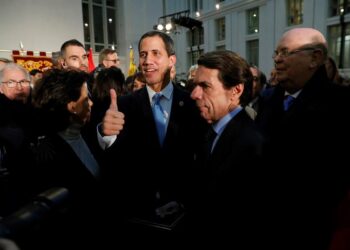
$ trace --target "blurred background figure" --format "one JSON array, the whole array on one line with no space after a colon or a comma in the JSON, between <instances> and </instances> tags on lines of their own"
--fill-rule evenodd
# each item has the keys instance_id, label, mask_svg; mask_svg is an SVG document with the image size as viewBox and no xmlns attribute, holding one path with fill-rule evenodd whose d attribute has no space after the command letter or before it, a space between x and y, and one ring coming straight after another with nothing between
<instances>
[{"instance_id":1,"label":"blurred background figure","mask_svg":"<svg viewBox=\"0 0 350 250\"><path fill-rule=\"evenodd\" d=\"M177 71L176 73L176 67L175 65L171 68L170 73L170 78L173 83L180 88L185 89L186 87L186 82L182 80L178 80L176 75Z\"/></svg>"},{"instance_id":2,"label":"blurred background figure","mask_svg":"<svg viewBox=\"0 0 350 250\"><path fill-rule=\"evenodd\" d=\"M37 69L34 69L30 71L30 73L32 81L31 84L32 82L32 87L34 87L37 81L42 78L43 74L41 70Z\"/></svg>"},{"instance_id":3,"label":"blurred background figure","mask_svg":"<svg viewBox=\"0 0 350 250\"><path fill-rule=\"evenodd\" d=\"M125 81L124 75L120 69L115 67L108 68L103 68L98 74L94 82L92 92L92 100L94 104L92 108L91 119L89 126L95 127L98 123L102 121L104 115L110 105L110 89L114 89L119 97L120 96L126 94Z\"/></svg>"},{"instance_id":4,"label":"blurred background figure","mask_svg":"<svg viewBox=\"0 0 350 250\"><path fill-rule=\"evenodd\" d=\"M54 51L56 52L52 52L52 59L51 57L52 63L52 68L62 69L62 61L63 59L60 51Z\"/></svg>"},{"instance_id":5,"label":"blurred background figure","mask_svg":"<svg viewBox=\"0 0 350 250\"><path fill-rule=\"evenodd\" d=\"M12 61L6 58L0 58L0 70L3 68L5 64L12 62Z\"/></svg>"},{"instance_id":6,"label":"blurred background figure","mask_svg":"<svg viewBox=\"0 0 350 250\"><path fill-rule=\"evenodd\" d=\"M99 64L91 74L94 77L92 78L96 78L99 72L103 69L108 68L115 67L119 68L120 62L120 60L116 51L117 50L115 50L108 48L104 48L99 54Z\"/></svg>"},{"instance_id":7,"label":"blurred background figure","mask_svg":"<svg viewBox=\"0 0 350 250\"><path fill-rule=\"evenodd\" d=\"M277 77L277 72L275 68L273 68L270 73L270 77L267 83L268 84L267 87L272 87L277 85L278 84Z\"/></svg>"},{"instance_id":8,"label":"blurred background figure","mask_svg":"<svg viewBox=\"0 0 350 250\"><path fill-rule=\"evenodd\" d=\"M99 55L99 66L106 68L115 67L119 67L120 63L120 60L116 51L116 50L106 48L102 50Z\"/></svg>"},{"instance_id":9,"label":"blurred background figure","mask_svg":"<svg viewBox=\"0 0 350 250\"><path fill-rule=\"evenodd\" d=\"M198 64L196 64L192 65L189 69L188 74L188 80L190 80L194 78L196 74L198 68Z\"/></svg>"},{"instance_id":10,"label":"blurred background figure","mask_svg":"<svg viewBox=\"0 0 350 250\"><path fill-rule=\"evenodd\" d=\"M255 112L258 112L259 105L259 101L262 94L266 87L266 78L265 74L261 71L260 71L258 67L254 65L250 65L250 70L253 76L252 93L251 99L252 98L248 104L248 106L252 108Z\"/></svg>"},{"instance_id":11,"label":"blurred background figure","mask_svg":"<svg viewBox=\"0 0 350 250\"><path fill-rule=\"evenodd\" d=\"M191 91L193 90L195 86L193 82L193 80L196 74L198 68L198 64L194 64L196 65L192 65L189 69L188 73L188 77L187 81L186 88L189 92L193 92Z\"/></svg>"},{"instance_id":12,"label":"blurred background figure","mask_svg":"<svg viewBox=\"0 0 350 250\"><path fill-rule=\"evenodd\" d=\"M328 57L325 63L327 74L328 78L334 83L340 85L346 85L345 80L340 74L337 66L336 63L332 57Z\"/></svg>"},{"instance_id":13,"label":"blurred background figure","mask_svg":"<svg viewBox=\"0 0 350 250\"><path fill-rule=\"evenodd\" d=\"M130 76L126 79L126 85L129 92L133 92L138 90L142 88L146 85L146 81L142 73L143 72L136 72L134 75Z\"/></svg>"}]
</instances>

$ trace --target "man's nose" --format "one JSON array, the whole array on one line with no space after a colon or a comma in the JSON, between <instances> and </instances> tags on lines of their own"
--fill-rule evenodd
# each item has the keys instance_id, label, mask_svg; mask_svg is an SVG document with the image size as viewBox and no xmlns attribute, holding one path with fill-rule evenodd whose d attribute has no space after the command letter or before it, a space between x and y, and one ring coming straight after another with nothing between
<instances>
[{"instance_id":1,"label":"man's nose","mask_svg":"<svg viewBox=\"0 0 350 250\"><path fill-rule=\"evenodd\" d=\"M201 87L197 86L196 85L192 91L191 96L192 99L197 100L195 99L200 99L202 95L202 91Z\"/></svg>"}]
</instances>

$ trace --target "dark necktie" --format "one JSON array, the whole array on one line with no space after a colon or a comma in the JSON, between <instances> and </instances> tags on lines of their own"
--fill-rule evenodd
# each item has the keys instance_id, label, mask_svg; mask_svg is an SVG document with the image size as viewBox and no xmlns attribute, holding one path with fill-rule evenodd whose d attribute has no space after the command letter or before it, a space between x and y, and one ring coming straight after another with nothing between
<instances>
[{"instance_id":1,"label":"dark necktie","mask_svg":"<svg viewBox=\"0 0 350 250\"><path fill-rule=\"evenodd\" d=\"M287 111L293 103L295 99L294 97L290 95L286 95L284 98L284 104L283 102L284 107L284 111Z\"/></svg>"},{"instance_id":2,"label":"dark necktie","mask_svg":"<svg viewBox=\"0 0 350 250\"><path fill-rule=\"evenodd\" d=\"M215 139L217 135L217 134L213 128L211 127L210 127L207 134L207 138L208 146L207 151L208 149L208 154L211 154L212 151L212 147Z\"/></svg>"},{"instance_id":3,"label":"dark necktie","mask_svg":"<svg viewBox=\"0 0 350 250\"><path fill-rule=\"evenodd\" d=\"M161 100L162 94L160 93L156 93L153 97L153 113L157 129L159 141L162 146L165 137L166 127L166 119L163 108L162 107L160 103L160 98Z\"/></svg>"}]
</instances>

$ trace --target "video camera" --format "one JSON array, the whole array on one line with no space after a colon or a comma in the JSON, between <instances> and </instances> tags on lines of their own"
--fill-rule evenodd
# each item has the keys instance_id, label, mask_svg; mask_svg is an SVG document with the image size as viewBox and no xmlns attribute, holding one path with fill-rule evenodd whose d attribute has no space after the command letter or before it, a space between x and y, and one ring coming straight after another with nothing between
<instances>
[{"instance_id":1,"label":"video camera","mask_svg":"<svg viewBox=\"0 0 350 250\"><path fill-rule=\"evenodd\" d=\"M38 226L54 214L64 209L68 199L69 192L66 188L60 187L53 187L36 196L32 201L20 209L8 216L0 220L0 238L13 238L19 234L22 234L24 231L33 229L34 227Z\"/></svg>"}]
</instances>

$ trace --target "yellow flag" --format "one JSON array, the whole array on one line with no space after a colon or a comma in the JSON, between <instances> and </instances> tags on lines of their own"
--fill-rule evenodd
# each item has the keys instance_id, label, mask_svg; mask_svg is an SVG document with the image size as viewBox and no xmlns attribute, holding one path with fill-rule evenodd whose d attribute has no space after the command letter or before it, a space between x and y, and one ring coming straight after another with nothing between
<instances>
[{"instance_id":1,"label":"yellow flag","mask_svg":"<svg viewBox=\"0 0 350 250\"><path fill-rule=\"evenodd\" d=\"M134 61L134 52L132 46L130 46L129 59L129 65L128 76L134 75L136 73L137 69L137 67Z\"/></svg>"}]
</instances>

